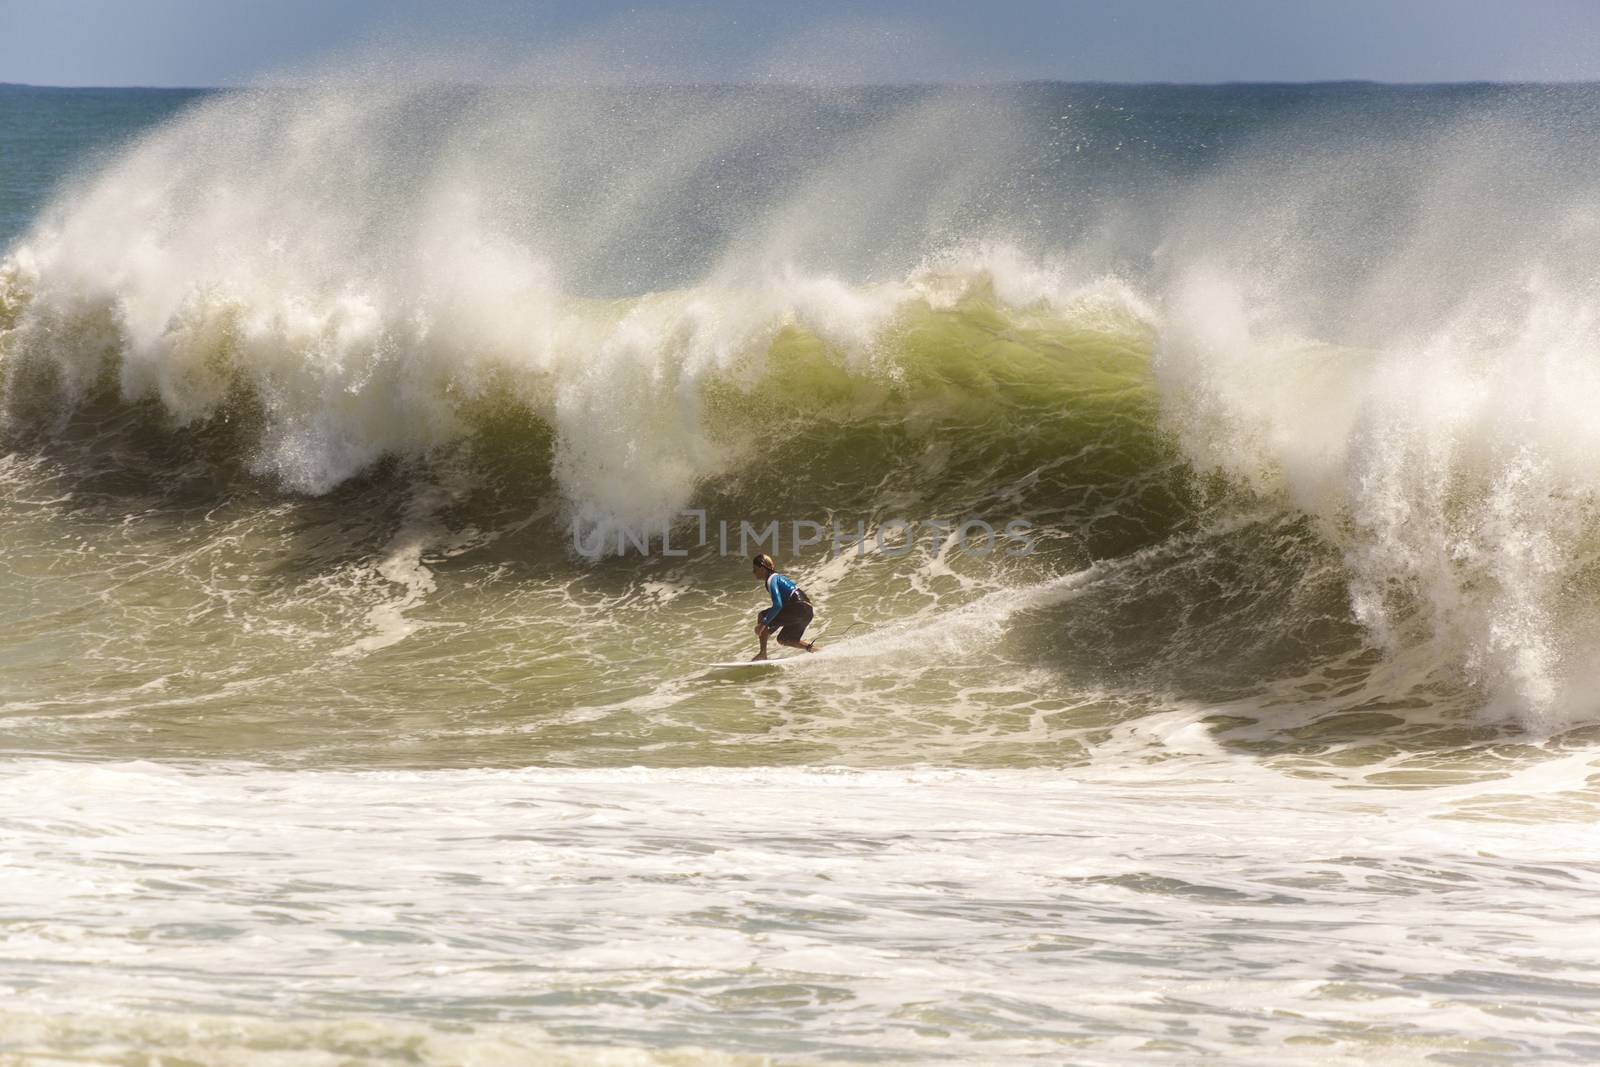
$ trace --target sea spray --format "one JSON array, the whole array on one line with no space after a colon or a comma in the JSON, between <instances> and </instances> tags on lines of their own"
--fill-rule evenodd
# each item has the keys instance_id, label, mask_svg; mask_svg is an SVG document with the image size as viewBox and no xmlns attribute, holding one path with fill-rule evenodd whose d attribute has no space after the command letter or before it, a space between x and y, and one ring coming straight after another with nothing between
<instances>
[{"instance_id":1,"label":"sea spray","mask_svg":"<svg viewBox=\"0 0 1600 1067\"><path fill-rule=\"evenodd\" d=\"M1591 717L1587 668L1597 651L1588 559L1597 540L1600 437L1590 413L1600 401L1600 307L1591 290L1593 247L1583 236L1600 216L1600 185L1573 168L1594 137L1518 124L1512 108L1456 123L1401 149L1381 144L1293 163L1265 148L1198 190L1164 253L1164 319L1154 367L1163 392L1164 419L1197 465L1283 498L1317 518L1323 535L1340 547L1350 574L1352 612L1391 653L1416 645L1485 684L1496 706L1543 730ZM1213 214L1226 184L1252 181L1265 208L1244 228Z\"/></svg>"}]
</instances>

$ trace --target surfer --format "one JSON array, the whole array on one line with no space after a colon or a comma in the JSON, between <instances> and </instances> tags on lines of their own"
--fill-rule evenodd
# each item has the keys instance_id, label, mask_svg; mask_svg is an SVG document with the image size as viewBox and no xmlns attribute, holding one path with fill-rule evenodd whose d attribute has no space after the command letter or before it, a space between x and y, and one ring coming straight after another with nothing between
<instances>
[{"instance_id":1,"label":"surfer","mask_svg":"<svg viewBox=\"0 0 1600 1067\"><path fill-rule=\"evenodd\" d=\"M780 645L804 649L808 652L818 651L815 642L807 643L800 639L812 620L814 609L807 595L789 577L777 573L772 558L764 553L753 557L753 576L764 584L772 599L772 606L758 612L755 632L760 641L760 649L753 661L767 660L767 638L775 632Z\"/></svg>"}]
</instances>

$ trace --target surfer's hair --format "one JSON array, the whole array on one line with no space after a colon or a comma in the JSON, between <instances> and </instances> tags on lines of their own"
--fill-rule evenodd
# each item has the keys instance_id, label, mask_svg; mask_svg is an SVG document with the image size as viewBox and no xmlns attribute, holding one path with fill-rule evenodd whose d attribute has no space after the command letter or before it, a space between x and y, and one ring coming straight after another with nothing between
<instances>
[{"instance_id":1,"label":"surfer's hair","mask_svg":"<svg viewBox=\"0 0 1600 1067\"><path fill-rule=\"evenodd\" d=\"M765 569L769 572L775 573L776 570L774 562L768 554L762 553L754 556L752 561L754 566Z\"/></svg>"}]
</instances>

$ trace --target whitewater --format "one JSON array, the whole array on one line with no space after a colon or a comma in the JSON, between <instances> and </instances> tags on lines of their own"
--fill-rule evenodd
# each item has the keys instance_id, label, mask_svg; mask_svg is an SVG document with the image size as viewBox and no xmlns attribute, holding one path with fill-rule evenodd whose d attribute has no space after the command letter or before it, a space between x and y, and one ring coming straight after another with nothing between
<instances>
[{"instance_id":1,"label":"whitewater","mask_svg":"<svg viewBox=\"0 0 1600 1067\"><path fill-rule=\"evenodd\" d=\"M1600 308L1596 90L1587 86L668 86L456 77L354 66L238 91L0 89L0 989L0 1063L1132 1063L1584 1063L1600 1055L1599 881ZM737 531L776 525L779 564L816 599L822 654L777 673L705 670L749 654L760 594ZM975 521L996 532L980 551L959 532Z\"/></svg>"}]
</instances>

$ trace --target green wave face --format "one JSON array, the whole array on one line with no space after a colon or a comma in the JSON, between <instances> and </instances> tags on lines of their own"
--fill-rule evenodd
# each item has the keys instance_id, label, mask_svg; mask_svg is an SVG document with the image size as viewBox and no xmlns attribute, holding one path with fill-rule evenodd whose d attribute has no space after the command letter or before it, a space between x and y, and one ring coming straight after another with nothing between
<instances>
[{"instance_id":1,"label":"green wave face","mask_svg":"<svg viewBox=\"0 0 1600 1067\"><path fill-rule=\"evenodd\" d=\"M126 403L114 361L99 372L76 416L44 437L19 411L25 397L60 395L60 374L23 356L12 361L13 433L35 449L16 477L51 504L8 512L15 543L49 554L64 536L94 545L104 564L74 577L84 610L108 597L120 607L116 641L69 625L85 657L137 666L103 671L72 698L93 709L135 700L152 745L216 754L241 744L281 759L633 763L644 746L666 763L937 760L1029 765L1084 758L1099 732L1183 698L1228 700L1351 654L1361 643L1344 615L1337 579L1303 582L1307 570L1330 566L1327 550L1304 524L1268 510L1240 520L1236 500L1219 509L1164 431L1150 363L1154 332L1137 306L1099 291L1066 306L1004 307L980 276L952 303L898 300L864 345L845 346L781 314L705 375L623 373L598 395L561 365L531 370L497 362L468 388L436 382L449 426L320 495L294 494L258 462L292 419L237 368L249 346L227 332L200 364L231 376L213 414L182 427L157 399ZM773 543L740 543L743 523L756 533L778 524L778 557L821 605L818 634L844 638L825 664L763 683L758 705L742 679L703 674L703 664L753 653L750 619L762 601L746 558ZM707 528L674 513L634 526L588 522L574 499L591 485L654 487L690 469L683 508L705 512ZM122 721L78 724L79 744L123 750L130 742ZM617 332L656 298L578 309ZM22 696L61 691L42 656L36 672L14 674ZM610 422L573 421L568 408L600 397L618 413ZM151 665L168 665L156 691L141 690ZM308 704L338 710L336 732Z\"/></svg>"}]
</instances>

